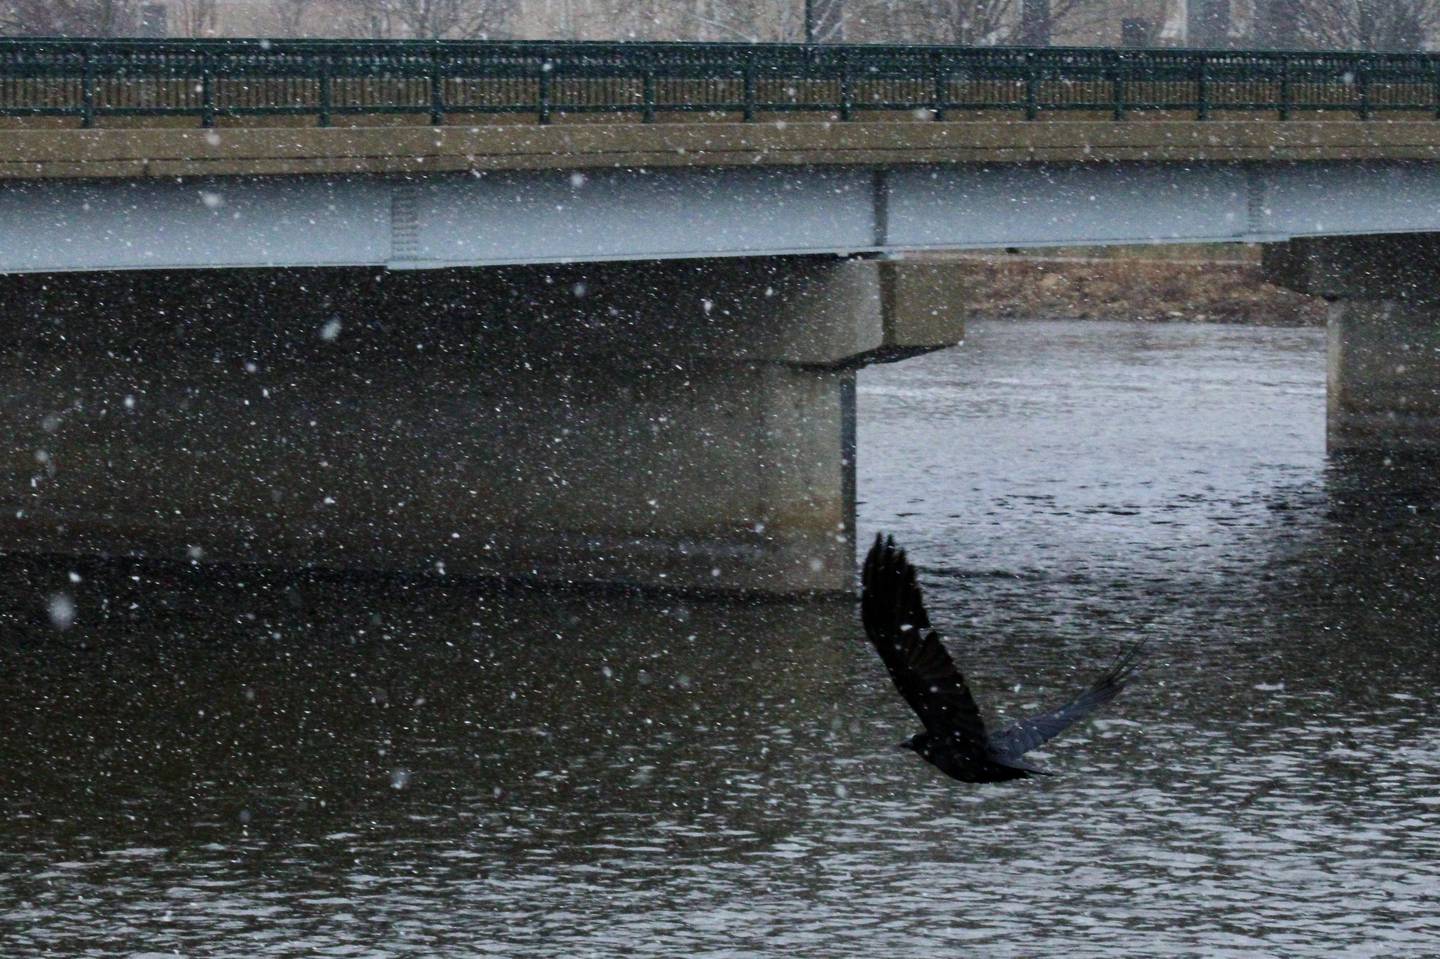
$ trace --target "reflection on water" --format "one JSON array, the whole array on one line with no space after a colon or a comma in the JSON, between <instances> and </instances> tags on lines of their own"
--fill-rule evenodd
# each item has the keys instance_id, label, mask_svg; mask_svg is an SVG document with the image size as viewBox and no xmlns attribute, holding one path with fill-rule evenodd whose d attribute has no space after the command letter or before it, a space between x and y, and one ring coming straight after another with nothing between
<instances>
[{"instance_id":1,"label":"reflection on water","mask_svg":"<svg viewBox=\"0 0 1440 959\"><path fill-rule=\"evenodd\" d=\"M1146 636L1157 650L1145 677L1098 721L1049 747L1053 779L990 788L955 785L893 746L914 727L843 604L756 604L496 590L439 581L400 583L108 569L11 560L0 597L0 955L745 955L791 948L809 955L951 956L968 946L985 955L1434 955L1440 947L1440 736L1436 713L1440 490L1366 465L1325 467L1323 449L1323 335L1319 331L1051 323L975 325L966 348L864 373L860 381L861 532L893 528L923 565L931 602L988 709L1014 713L1079 683L1129 641Z\"/></svg>"}]
</instances>

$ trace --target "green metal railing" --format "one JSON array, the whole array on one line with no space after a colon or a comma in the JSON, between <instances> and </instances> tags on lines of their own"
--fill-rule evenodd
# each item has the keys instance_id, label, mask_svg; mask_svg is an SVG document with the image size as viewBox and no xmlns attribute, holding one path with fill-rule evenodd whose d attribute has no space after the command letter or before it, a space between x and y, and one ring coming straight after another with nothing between
<instances>
[{"instance_id":1,"label":"green metal railing","mask_svg":"<svg viewBox=\"0 0 1440 959\"><path fill-rule=\"evenodd\" d=\"M440 125L454 118L512 114L534 116L541 124L571 113L633 114L645 122L680 113L700 113L752 121L766 114L805 112L852 120L866 113L907 111L924 120L997 113L1033 119L1058 111L1122 118L1143 111L1206 119L1220 113L1273 115L1282 120L1313 111L1341 111L1365 119L1383 111L1413 111L1440 118L1440 55L1412 54L847 45L549 42L169 40L98 40L0 39L0 116L74 117L88 127L108 117L193 116L205 127L229 117L294 115L314 117L321 126L353 115L416 114Z\"/></svg>"}]
</instances>

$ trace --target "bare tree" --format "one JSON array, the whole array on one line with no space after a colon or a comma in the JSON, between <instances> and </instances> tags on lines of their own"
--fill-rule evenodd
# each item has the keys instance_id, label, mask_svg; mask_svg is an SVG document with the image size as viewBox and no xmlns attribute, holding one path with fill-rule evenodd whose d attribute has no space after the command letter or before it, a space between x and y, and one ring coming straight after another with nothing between
<instances>
[{"instance_id":1,"label":"bare tree","mask_svg":"<svg viewBox=\"0 0 1440 959\"><path fill-rule=\"evenodd\" d=\"M1299 46L1299 23L1301 16L1301 3L1297 0L1257 0L1252 11L1250 37L1250 43L1258 47L1269 49L1289 49Z\"/></svg>"},{"instance_id":2,"label":"bare tree","mask_svg":"<svg viewBox=\"0 0 1440 959\"><path fill-rule=\"evenodd\" d=\"M347 20L353 32L372 38L436 38L469 39L483 38L500 33L515 4L512 0L352 0Z\"/></svg>"},{"instance_id":3,"label":"bare tree","mask_svg":"<svg viewBox=\"0 0 1440 959\"><path fill-rule=\"evenodd\" d=\"M817 43L842 42L846 39L846 5L844 0L810 0L813 35L812 39ZM802 40L805 26L802 13Z\"/></svg>"},{"instance_id":4,"label":"bare tree","mask_svg":"<svg viewBox=\"0 0 1440 959\"><path fill-rule=\"evenodd\" d=\"M119 36L133 32L139 24L139 3L134 0L0 0L0 31L7 35L30 36Z\"/></svg>"},{"instance_id":5,"label":"bare tree","mask_svg":"<svg viewBox=\"0 0 1440 959\"><path fill-rule=\"evenodd\" d=\"M674 39L731 42L798 41L803 39L803 2L787 3L774 0L690 0L672 5L670 32ZM839 8L835 0L829 0L828 6Z\"/></svg>"},{"instance_id":6,"label":"bare tree","mask_svg":"<svg viewBox=\"0 0 1440 959\"><path fill-rule=\"evenodd\" d=\"M1440 4L1435 0L1298 0L1294 5L1294 38L1296 45L1316 49L1353 49L1394 52L1420 50L1425 37L1440 27Z\"/></svg>"},{"instance_id":7,"label":"bare tree","mask_svg":"<svg viewBox=\"0 0 1440 959\"><path fill-rule=\"evenodd\" d=\"M173 0L169 6L170 24L172 32L176 35L190 37L199 37L213 35L218 31L218 0Z\"/></svg>"},{"instance_id":8,"label":"bare tree","mask_svg":"<svg viewBox=\"0 0 1440 959\"><path fill-rule=\"evenodd\" d=\"M1125 47L1150 47L1163 44L1168 36L1178 40L1184 36L1185 16L1198 5L1199 0L1193 0L1184 8L1179 8L1170 0L1060 0L1055 5L1054 30L1063 43L1110 45L1118 44Z\"/></svg>"},{"instance_id":9,"label":"bare tree","mask_svg":"<svg viewBox=\"0 0 1440 959\"><path fill-rule=\"evenodd\" d=\"M870 0L852 20L855 38L876 41L932 43L973 45L1003 43L1011 39L1019 25L1021 0Z\"/></svg>"},{"instance_id":10,"label":"bare tree","mask_svg":"<svg viewBox=\"0 0 1440 959\"><path fill-rule=\"evenodd\" d=\"M1016 44L1044 46L1059 36L1065 42L1110 43L1114 40L1098 38L1102 27L1113 27L1118 6L1134 5L1138 0L852 0L853 10L847 18L849 39L868 41L976 45Z\"/></svg>"},{"instance_id":11,"label":"bare tree","mask_svg":"<svg viewBox=\"0 0 1440 959\"><path fill-rule=\"evenodd\" d=\"M575 33L590 38L611 37L623 39L719 41L726 42L800 42L805 36L805 0L636 0L600 0L593 5L599 15L577 25ZM816 37L819 42L835 42L844 38L847 0L811 0L817 26Z\"/></svg>"},{"instance_id":12,"label":"bare tree","mask_svg":"<svg viewBox=\"0 0 1440 959\"><path fill-rule=\"evenodd\" d=\"M601 0L597 5L608 28L601 35L606 39L641 40L645 41L667 39L670 26L672 5L664 0ZM566 12L562 7L558 12L563 17ZM556 29L545 24L552 32Z\"/></svg>"},{"instance_id":13,"label":"bare tree","mask_svg":"<svg viewBox=\"0 0 1440 959\"><path fill-rule=\"evenodd\" d=\"M740 0L688 0L688 2L674 4L674 30L680 35L675 38L704 41L723 41L754 42L761 38L757 35L765 28L753 16L755 4Z\"/></svg>"},{"instance_id":14,"label":"bare tree","mask_svg":"<svg viewBox=\"0 0 1440 959\"><path fill-rule=\"evenodd\" d=\"M316 5L315 0L270 0L268 13L264 21L266 29L274 35L282 37L301 37L306 35L310 14Z\"/></svg>"}]
</instances>

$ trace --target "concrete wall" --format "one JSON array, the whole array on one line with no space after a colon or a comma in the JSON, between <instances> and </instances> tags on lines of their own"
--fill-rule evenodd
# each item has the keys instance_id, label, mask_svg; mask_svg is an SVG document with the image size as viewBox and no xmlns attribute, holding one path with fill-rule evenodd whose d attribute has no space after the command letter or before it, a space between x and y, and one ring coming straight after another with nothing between
<instances>
[{"instance_id":1,"label":"concrete wall","mask_svg":"<svg viewBox=\"0 0 1440 959\"><path fill-rule=\"evenodd\" d=\"M0 525L11 549L468 574L762 592L846 591L851 587L854 496L853 369L872 359L897 357L957 341L935 265L779 258L411 273L356 271L230 271L11 278L5 284Z\"/></svg>"},{"instance_id":2,"label":"concrete wall","mask_svg":"<svg viewBox=\"0 0 1440 959\"><path fill-rule=\"evenodd\" d=\"M1272 282L1330 300L1327 439L1331 453L1373 454L1385 457L1430 457L1440 453L1440 268L1440 235L1426 233L1297 240L1265 248L1265 269Z\"/></svg>"}]
</instances>

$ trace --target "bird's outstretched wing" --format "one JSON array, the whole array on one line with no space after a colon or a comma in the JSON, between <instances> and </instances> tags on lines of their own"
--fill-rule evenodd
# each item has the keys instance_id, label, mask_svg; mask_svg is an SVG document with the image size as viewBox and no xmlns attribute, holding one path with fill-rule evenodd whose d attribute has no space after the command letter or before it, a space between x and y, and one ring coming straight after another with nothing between
<instances>
[{"instance_id":1,"label":"bird's outstretched wing","mask_svg":"<svg viewBox=\"0 0 1440 959\"><path fill-rule=\"evenodd\" d=\"M1014 759L1048 741L1073 724L1086 717L1116 696L1123 688L1139 664L1144 651L1144 644L1136 644L1126 651L1113 666L1089 688L1064 705L1050 711L1022 720L1016 724L992 735L989 740L990 752L1002 759Z\"/></svg>"},{"instance_id":2,"label":"bird's outstretched wing","mask_svg":"<svg viewBox=\"0 0 1440 959\"><path fill-rule=\"evenodd\" d=\"M983 748L987 742L985 728L970 690L930 623L916 579L916 571L893 541L878 536L865 561L862 579L862 621L869 638L885 664L898 691L933 734L959 737Z\"/></svg>"}]
</instances>

